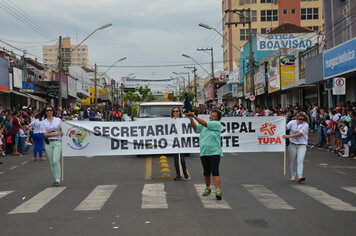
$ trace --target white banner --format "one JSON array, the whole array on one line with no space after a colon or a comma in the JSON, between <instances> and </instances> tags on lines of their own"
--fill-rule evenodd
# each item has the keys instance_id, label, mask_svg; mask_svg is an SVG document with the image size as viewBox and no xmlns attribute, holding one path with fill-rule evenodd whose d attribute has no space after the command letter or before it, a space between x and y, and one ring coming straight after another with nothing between
<instances>
[{"instance_id":1,"label":"white banner","mask_svg":"<svg viewBox=\"0 0 356 236\"><path fill-rule=\"evenodd\" d=\"M67 121L63 123L63 156L79 156L136 155L166 154L179 153L199 153L199 135L193 131L187 118L179 119L162 119L145 121L127 122L105 122L83 121ZM222 132L221 144L224 152L285 152L285 141L282 137L285 133L286 122L284 117L277 117L224 117L221 122L223 127Z\"/></svg>"},{"instance_id":2,"label":"white banner","mask_svg":"<svg viewBox=\"0 0 356 236\"><path fill-rule=\"evenodd\" d=\"M257 50L278 50L282 48L292 48L300 50L303 50L309 48L313 46L317 43L317 33L293 33L291 34L261 34L257 35Z\"/></svg>"}]
</instances>

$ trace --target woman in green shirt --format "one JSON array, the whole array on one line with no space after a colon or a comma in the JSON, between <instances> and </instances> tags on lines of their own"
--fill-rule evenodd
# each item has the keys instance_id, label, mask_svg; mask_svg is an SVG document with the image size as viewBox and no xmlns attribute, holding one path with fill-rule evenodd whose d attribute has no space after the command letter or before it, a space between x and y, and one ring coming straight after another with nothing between
<instances>
[{"instance_id":1,"label":"woman in green shirt","mask_svg":"<svg viewBox=\"0 0 356 236\"><path fill-rule=\"evenodd\" d=\"M200 135L199 143L200 145L200 156L204 172L204 177L206 188L202 195L206 196L210 195L211 191L210 185L211 181L211 174L213 177L213 179L216 190L215 194L217 200L222 200L221 183L219 173L219 169L220 159L223 155L221 147L221 132L222 126L220 122L221 116L222 116L221 112L217 110L213 110L210 115L208 122L198 117L192 112L186 114L190 120L192 126ZM195 120L199 123L197 125L194 120Z\"/></svg>"}]
</instances>

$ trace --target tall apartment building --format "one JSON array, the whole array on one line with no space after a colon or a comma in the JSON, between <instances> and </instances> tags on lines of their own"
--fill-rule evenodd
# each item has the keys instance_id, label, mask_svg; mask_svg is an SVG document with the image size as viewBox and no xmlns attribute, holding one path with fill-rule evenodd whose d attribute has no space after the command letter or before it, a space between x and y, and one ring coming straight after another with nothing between
<instances>
[{"instance_id":1,"label":"tall apartment building","mask_svg":"<svg viewBox=\"0 0 356 236\"><path fill-rule=\"evenodd\" d=\"M62 38L62 53L64 65L64 68L68 68L70 65L75 66L88 66L88 49L87 45L81 45L77 47L77 45L73 45L72 46L70 37L65 37L67 38ZM59 51L58 45L43 45L43 55L44 63L45 65L50 67L57 68L58 66L58 49ZM75 48L76 48L72 53L71 51Z\"/></svg>"},{"instance_id":2,"label":"tall apartment building","mask_svg":"<svg viewBox=\"0 0 356 236\"><path fill-rule=\"evenodd\" d=\"M316 31L320 31L323 30L323 0L222 0L222 12L223 32L224 36L238 48L240 48L248 41L248 24L243 25L239 23L236 27L233 25L228 26L224 23L231 22L240 22L244 21L244 17L235 13L224 13L228 9L232 10L237 9L239 10L251 8L252 28L253 34L265 34L280 25L286 23L290 23L309 28ZM239 63L240 52L225 40L223 43L224 53L224 71L233 71Z\"/></svg>"}]
</instances>

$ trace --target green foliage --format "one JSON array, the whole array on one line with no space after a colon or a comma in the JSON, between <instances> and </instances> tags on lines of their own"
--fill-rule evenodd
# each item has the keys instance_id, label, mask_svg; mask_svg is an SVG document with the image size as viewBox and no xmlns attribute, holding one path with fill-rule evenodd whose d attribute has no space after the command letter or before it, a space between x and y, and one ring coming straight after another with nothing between
<instances>
[{"instance_id":1,"label":"green foliage","mask_svg":"<svg viewBox=\"0 0 356 236\"><path fill-rule=\"evenodd\" d=\"M147 85L143 87L142 86L137 88L135 92L127 92L125 96L124 95L124 99L129 101L132 102L149 102L154 100L155 99L153 95L152 94L151 90Z\"/></svg>"},{"instance_id":2,"label":"green foliage","mask_svg":"<svg viewBox=\"0 0 356 236\"><path fill-rule=\"evenodd\" d=\"M131 115L135 117L137 116L137 113L139 105L131 105Z\"/></svg>"}]
</instances>

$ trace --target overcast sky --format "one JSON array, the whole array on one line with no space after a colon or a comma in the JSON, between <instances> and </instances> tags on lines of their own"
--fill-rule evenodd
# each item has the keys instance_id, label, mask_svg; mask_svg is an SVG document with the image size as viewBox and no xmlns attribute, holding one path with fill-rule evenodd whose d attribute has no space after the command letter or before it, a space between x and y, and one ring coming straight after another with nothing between
<instances>
[{"instance_id":1,"label":"overcast sky","mask_svg":"<svg viewBox=\"0 0 356 236\"><path fill-rule=\"evenodd\" d=\"M173 71L180 72L188 72L183 66L163 67L167 65L194 64L192 60L181 56L182 52L193 57L209 71L211 59L209 53L197 52L196 48L207 47L214 47L215 69L222 68L222 37L215 32L207 30L198 26L199 23L205 23L221 31L221 0L84 0L53 0L49 1L39 0L0 0L0 24L1 28L0 39L20 49L25 49L30 53L36 55L42 62L42 51L41 42L58 39L59 35L71 37L74 44L79 42L101 25L112 23L111 27L98 31L84 43L89 46L89 59L91 65L98 64L100 71L104 71L117 60L126 56L128 59L116 65L126 67L116 67L109 70L108 74L118 81L122 77L135 72L136 78L169 78ZM29 23L33 20L40 24L40 33L21 22L18 18ZM12 50L20 54L20 52L0 42L0 46ZM206 72L198 67L198 75L205 76ZM16 11L16 17L8 13L9 10ZM55 40L44 44L55 44ZM141 67L158 65L162 67ZM24 19L27 15L31 19Z\"/></svg>"}]
</instances>

